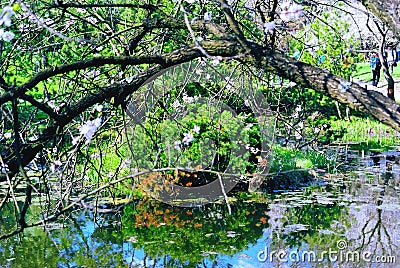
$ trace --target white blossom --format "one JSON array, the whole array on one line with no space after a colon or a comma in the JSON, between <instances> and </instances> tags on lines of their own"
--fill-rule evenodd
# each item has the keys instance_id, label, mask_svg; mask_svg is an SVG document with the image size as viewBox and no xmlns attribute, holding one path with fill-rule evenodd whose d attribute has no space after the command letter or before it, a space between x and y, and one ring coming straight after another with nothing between
<instances>
[{"instance_id":1,"label":"white blossom","mask_svg":"<svg viewBox=\"0 0 400 268\"><path fill-rule=\"evenodd\" d=\"M276 27L276 24L273 20L272 22L268 22L264 23L264 32L267 33L272 33L273 31Z\"/></svg>"},{"instance_id":2,"label":"white blossom","mask_svg":"<svg viewBox=\"0 0 400 268\"><path fill-rule=\"evenodd\" d=\"M260 151L259 149L254 147L250 147L250 149L251 153L256 154Z\"/></svg>"},{"instance_id":3,"label":"white blossom","mask_svg":"<svg viewBox=\"0 0 400 268\"><path fill-rule=\"evenodd\" d=\"M281 13L279 14L281 19L286 22L290 21L292 17L290 12L289 10L290 6L290 2L284 2L281 6Z\"/></svg>"},{"instance_id":4,"label":"white blossom","mask_svg":"<svg viewBox=\"0 0 400 268\"><path fill-rule=\"evenodd\" d=\"M192 130L194 133L199 134L200 132L200 127L196 125L195 124Z\"/></svg>"},{"instance_id":5,"label":"white blossom","mask_svg":"<svg viewBox=\"0 0 400 268\"><path fill-rule=\"evenodd\" d=\"M125 159L121 164L121 168L124 168L132 166L131 165L131 159Z\"/></svg>"},{"instance_id":6,"label":"white blossom","mask_svg":"<svg viewBox=\"0 0 400 268\"><path fill-rule=\"evenodd\" d=\"M11 18L7 16L3 16L5 17L1 18L0 23L0 25L4 25L3 24L5 25L3 26L10 27L12 23L11 22Z\"/></svg>"},{"instance_id":7,"label":"white blossom","mask_svg":"<svg viewBox=\"0 0 400 268\"><path fill-rule=\"evenodd\" d=\"M252 125L254 124L250 123L246 125L248 126L245 127L245 130L249 130L254 126Z\"/></svg>"},{"instance_id":8,"label":"white blossom","mask_svg":"<svg viewBox=\"0 0 400 268\"><path fill-rule=\"evenodd\" d=\"M90 143L91 140L94 134L98 128L101 124L101 118L97 118L94 120L89 120L83 125L79 127L78 128L80 132L80 134L84 135L84 136L87 140L86 139L86 144Z\"/></svg>"},{"instance_id":9,"label":"white blossom","mask_svg":"<svg viewBox=\"0 0 400 268\"><path fill-rule=\"evenodd\" d=\"M78 144L78 143L80 139L80 137L78 136L76 137L72 137L72 145L74 145Z\"/></svg>"},{"instance_id":10,"label":"white blossom","mask_svg":"<svg viewBox=\"0 0 400 268\"><path fill-rule=\"evenodd\" d=\"M297 131L295 131L295 137L297 140L301 140L302 139L302 135L301 132Z\"/></svg>"},{"instance_id":11,"label":"white blossom","mask_svg":"<svg viewBox=\"0 0 400 268\"><path fill-rule=\"evenodd\" d=\"M90 78L92 77L94 78L100 75L100 71L98 70L94 70L87 72L85 75L86 78Z\"/></svg>"},{"instance_id":12,"label":"white blossom","mask_svg":"<svg viewBox=\"0 0 400 268\"><path fill-rule=\"evenodd\" d=\"M13 32L9 31L4 31L4 29L0 29L0 39L5 40L3 41L10 42L15 36L15 34Z\"/></svg>"},{"instance_id":13,"label":"white blossom","mask_svg":"<svg viewBox=\"0 0 400 268\"><path fill-rule=\"evenodd\" d=\"M290 87L293 87L297 85L295 82L291 82L287 85Z\"/></svg>"},{"instance_id":14,"label":"white blossom","mask_svg":"<svg viewBox=\"0 0 400 268\"><path fill-rule=\"evenodd\" d=\"M127 83L131 83L132 82L134 77L132 76L130 77L128 77L125 79Z\"/></svg>"},{"instance_id":15,"label":"white blossom","mask_svg":"<svg viewBox=\"0 0 400 268\"><path fill-rule=\"evenodd\" d=\"M212 19L212 12L209 11L205 13L204 16L204 21L211 21Z\"/></svg>"},{"instance_id":16,"label":"white blossom","mask_svg":"<svg viewBox=\"0 0 400 268\"><path fill-rule=\"evenodd\" d=\"M62 166L62 162L58 160L54 161L54 162L50 164L50 170L52 174L54 174L56 169L61 166Z\"/></svg>"},{"instance_id":17,"label":"white blossom","mask_svg":"<svg viewBox=\"0 0 400 268\"><path fill-rule=\"evenodd\" d=\"M180 106L181 105L179 101L180 100L175 100L172 105L172 107L176 108Z\"/></svg>"},{"instance_id":18,"label":"white blossom","mask_svg":"<svg viewBox=\"0 0 400 268\"><path fill-rule=\"evenodd\" d=\"M9 172L9 169L7 164L3 164L3 162L0 166L0 173L5 173Z\"/></svg>"},{"instance_id":19,"label":"white blossom","mask_svg":"<svg viewBox=\"0 0 400 268\"><path fill-rule=\"evenodd\" d=\"M87 20L89 22L93 24L97 24L98 22L98 20L96 18L92 17L87 17L86 21Z\"/></svg>"},{"instance_id":20,"label":"white blossom","mask_svg":"<svg viewBox=\"0 0 400 268\"><path fill-rule=\"evenodd\" d=\"M10 139L12 136L13 135L9 132L5 133L3 134L5 135L3 135L5 139Z\"/></svg>"},{"instance_id":21,"label":"white blossom","mask_svg":"<svg viewBox=\"0 0 400 268\"><path fill-rule=\"evenodd\" d=\"M220 62L222 59L222 57L220 56L215 56L217 57L213 57L212 65L215 66L217 66Z\"/></svg>"},{"instance_id":22,"label":"white blossom","mask_svg":"<svg viewBox=\"0 0 400 268\"><path fill-rule=\"evenodd\" d=\"M175 141L174 144L174 148L179 149L180 149L182 142L180 141Z\"/></svg>"},{"instance_id":23,"label":"white blossom","mask_svg":"<svg viewBox=\"0 0 400 268\"><path fill-rule=\"evenodd\" d=\"M95 104L94 107L94 108L97 112L101 112L103 108L103 105L99 104Z\"/></svg>"},{"instance_id":24,"label":"white blossom","mask_svg":"<svg viewBox=\"0 0 400 268\"><path fill-rule=\"evenodd\" d=\"M189 145L189 143L191 143L194 139L193 134L190 132L186 133L184 133L184 137L182 141L185 145Z\"/></svg>"},{"instance_id":25,"label":"white blossom","mask_svg":"<svg viewBox=\"0 0 400 268\"><path fill-rule=\"evenodd\" d=\"M184 93L182 98L184 102L189 103L193 103L195 99L195 98L189 96L185 94Z\"/></svg>"},{"instance_id":26,"label":"white blossom","mask_svg":"<svg viewBox=\"0 0 400 268\"><path fill-rule=\"evenodd\" d=\"M291 4L290 2L284 2L281 6L280 18L284 21L287 22L293 19L299 19L303 14L303 7L300 5L296 3Z\"/></svg>"},{"instance_id":27,"label":"white blossom","mask_svg":"<svg viewBox=\"0 0 400 268\"><path fill-rule=\"evenodd\" d=\"M0 17L0 25L3 25L4 23L4 26L9 27L11 26L11 17L13 16L14 12L13 8L10 6L5 6L2 10Z\"/></svg>"},{"instance_id":28,"label":"white blossom","mask_svg":"<svg viewBox=\"0 0 400 268\"><path fill-rule=\"evenodd\" d=\"M295 3L293 4L289 7L289 11L291 15L291 16L293 19L297 19L301 17L303 14L303 8L302 6Z\"/></svg>"}]
</instances>

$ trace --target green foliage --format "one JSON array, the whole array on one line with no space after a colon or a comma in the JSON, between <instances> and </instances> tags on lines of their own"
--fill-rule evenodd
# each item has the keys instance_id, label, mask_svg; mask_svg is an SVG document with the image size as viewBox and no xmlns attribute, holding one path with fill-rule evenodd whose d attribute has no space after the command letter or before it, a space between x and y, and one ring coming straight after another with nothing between
<instances>
[{"instance_id":1,"label":"green foliage","mask_svg":"<svg viewBox=\"0 0 400 268\"><path fill-rule=\"evenodd\" d=\"M294 141L297 148L314 140L318 143L328 143L332 140L338 139L342 134L342 130L332 130L330 127L330 120L334 120L347 114L347 107L338 103L330 98L312 89L303 88L302 86L290 86L283 81L279 94L279 98L276 98L276 92L265 92L272 107L287 116L284 121L278 120L277 124L278 130L277 136L278 140L287 140L283 144L289 141ZM299 60L329 71L338 76L350 79L355 70L355 63L359 61L359 57L349 50L351 46L354 49L359 46L358 41L352 36L343 36L343 32L347 30L349 25L341 19L341 13L337 11L323 13L319 19L316 19L297 32L295 38L289 38L288 44L289 48L289 54L299 56ZM357 113L350 111L350 115L356 115Z\"/></svg>"},{"instance_id":2,"label":"green foliage","mask_svg":"<svg viewBox=\"0 0 400 268\"><path fill-rule=\"evenodd\" d=\"M313 22L308 25L301 31L297 34L297 38L292 41L290 45L292 51L301 51L302 53L300 59L302 61L328 70L338 76L349 79L355 70L355 66L354 63L358 62L358 58L353 52L348 50L351 47L358 47L359 41L353 36L348 36L344 39L343 34L348 29L349 25L340 18L340 14L337 10L332 12L327 12L322 14L323 22L316 18Z\"/></svg>"},{"instance_id":3,"label":"green foliage","mask_svg":"<svg viewBox=\"0 0 400 268\"><path fill-rule=\"evenodd\" d=\"M138 167L150 169L172 167L207 169L215 171L224 171L229 165L230 173L244 174L248 170L254 169L249 161L250 154L244 150L246 144L254 146L260 142L260 136L257 126L245 127L247 123L256 120L242 110L243 100L237 100L235 96L213 102L203 101L212 99L211 95L221 90L216 84L196 83L187 83L183 93L177 88L169 90L167 94L162 96L153 110L147 112L146 121L134 124L129 136L131 137L130 145L134 153L132 163ZM193 140L184 140L187 135L193 136Z\"/></svg>"}]
</instances>

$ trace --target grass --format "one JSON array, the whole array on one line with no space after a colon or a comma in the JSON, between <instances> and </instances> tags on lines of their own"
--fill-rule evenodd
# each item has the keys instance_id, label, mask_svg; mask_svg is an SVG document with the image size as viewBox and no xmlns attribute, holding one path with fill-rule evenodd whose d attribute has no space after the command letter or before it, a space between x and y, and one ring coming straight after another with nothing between
<instances>
[{"instance_id":1,"label":"grass","mask_svg":"<svg viewBox=\"0 0 400 268\"><path fill-rule=\"evenodd\" d=\"M377 149L381 148L383 150L390 149L396 146L400 145L399 133L391 128L373 119L367 118L350 117L351 121L343 120L337 120L330 122L332 130L344 130L345 132L343 136L337 141L342 142L358 142L362 149Z\"/></svg>"},{"instance_id":2,"label":"grass","mask_svg":"<svg viewBox=\"0 0 400 268\"><path fill-rule=\"evenodd\" d=\"M331 156L324 153L311 150L301 150L287 147L283 147L279 145L275 145L272 151L273 155L273 159L270 171L274 173L276 172L280 172L299 169L324 168L328 168L334 165L334 157Z\"/></svg>"},{"instance_id":3,"label":"grass","mask_svg":"<svg viewBox=\"0 0 400 268\"><path fill-rule=\"evenodd\" d=\"M366 82L372 81L372 73L369 61L368 63L357 63L356 66L356 71L353 75L353 77ZM393 76L394 79L400 79L400 66L396 66L398 67L394 67ZM381 81L385 80L384 79L383 72L381 69Z\"/></svg>"},{"instance_id":4,"label":"grass","mask_svg":"<svg viewBox=\"0 0 400 268\"><path fill-rule=\"evenodd\" d=\"M350 149L367 151L377 149L380 151L384 151L393 149L400 145L400 133L385 125L373 119L367 118L351 117L350 120L331 120L330 123L332 130L344 133L342 137L332 142L335 143L350 143ZM336 166L336 156L334 151L330 152L326 151L319 152L311 150L303 150L275 145L273 148L273 161L270 169L272 173L300 169L326 168L330 172L334 171Z\"/></svg>"}]
</instances>

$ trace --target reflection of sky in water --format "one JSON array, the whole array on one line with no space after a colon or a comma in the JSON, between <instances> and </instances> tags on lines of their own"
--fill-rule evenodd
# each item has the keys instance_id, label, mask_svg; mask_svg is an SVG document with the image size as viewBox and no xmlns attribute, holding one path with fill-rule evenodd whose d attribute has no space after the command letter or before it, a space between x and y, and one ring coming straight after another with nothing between
<instances>
[{"instance_id":1,"label":"reflection of sky in water","mask_svg":"<svg viewBox=\"0 0 400 268\"><path fill-rule=\"evenodd\" d=\"M205 267L230 267L237 268L270 267L287 267L291 266L306 267L315 267L314 263L296 263L260 262L257 257L261 251L269 251L283 249L287 252L296 251L300 253L309 250L314 250L317 255L328 248L336 249L336 241L345 238L348 243L349 249L376 250L377 255L384 253L396 256L400 263L400 230L399 221L400 217L399 186L400 180L399 175L400 165L395 164L391 167L392 173L387 174L369 169L368 172L362 171L354 172L351 176L347 174L334 174L327 178L324 187L316 187L310 190L302 191L283 192L275 197L267 209L268 228L264 228L261 236L253 243L231 256L214 252L204 252L204 261ZM72 241L69 248L60 250L60 254L69 260L73 259L74 252L85 251L87 255L97 258L96 254L107 254L111 256L120 254L126 263L133 267L143 267L145 262L147 266L163 267L162 261L149 259L143 249L135 249L135 243L131 241L129 237L125 237L125 242L118 244L114 244L108 240L104 242L98 231L98 226L105 228L115 228L104 219L99 217L97 222L93 222L94 213L86 211L78 214L75 220L77 224L67 226L69 237ZM226 237L232 237L232 245L227 245L235 248L234 237L241 234L227 231ZM316 214L306 221L302 221L303 214L311 210ZM76 263L70 261L69 265L59 263L59 267L77 267ZM295 245L288 243L297 237L301 240ZM61 244L60 237L51 236L57 244ZM365 165L367 169L371 166L371 161L366 161ZM104 251L99 250L107 243L109 247ZM209 256L217 254L215 260L211 261ZM5 250L0 241L0 254ZM381 165L381 161L376 161L374 168ZM328 225L324 225L325 215L326 214ZM322 268L326 263L318 263Z\"/></svg>"},{"instance_id":2,"label":"reflection of sky in water","mask_svg":"<svg viewBox=\"0 0 400 268\"><path fill-rule=\"evenodd\" d=\"M265 229L261 238L259 238L255 244L249 245L248 249L242 251L232 256L223 255L219 255L217 259L213 262L206 258L204 261L205 267L222 267L243 268L266 267L271 267L272 264L268 258L264 261L258 261L260 251L266 252L265 251L269 252L270 243L272 242L270 237L271 235L271 229ZM123 255L125 260L129 263L134 267L138 266L142 268L143 264L144 253L143 249L138 250L133 248L130 242L124 244L124 251ZM303 245L300 251L300 255L302 250L309 250L308 245ZM312 265L308 263L302 263L302 267L312 267ZM151 266L155 262L147 261L147 264ZM297 250L293 248L289 248L288 252ZM294 264L289 260L286 264L290 265ZM162 265L158 264L154 267L163 267ZM260 258L264 258L264 256L260 254ZM134 258L132 255L132 251L134 251Z\"/></svg>"}]
</instances>

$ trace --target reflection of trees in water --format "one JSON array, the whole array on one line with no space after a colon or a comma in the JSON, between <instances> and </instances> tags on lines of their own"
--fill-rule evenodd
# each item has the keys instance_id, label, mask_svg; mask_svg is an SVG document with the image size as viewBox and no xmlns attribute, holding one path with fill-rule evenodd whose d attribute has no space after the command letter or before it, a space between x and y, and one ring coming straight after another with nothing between
<instances>
[{"instance_id":1,"label":"reflection of trees in water","mask_svg":"<svg viewBox=\"0 0 400 268\"><path fill-rule=\"evenodd\" d=\"M272 205L269 212L271 228L270 235L272 239L271 250L277 250L290 248L292 250L297 250L300 252L303 250L314 250L316 254L333 246L340 238L337 234L344 231L345 226L348 222L345 212L345 207L335 202L329 201L333 199L331 194L329 199L325 198L327 193L309 192L306 190L302 199L290 196L285 196L280 203ZM337 224L339 219L342 224ZM308 245L306 249L304 249L304 245ZM317 258L321 257L317 255Z\"/></svg>"},{"instance_id":2,"label":"reflection of trees in water","mask_svg":"<svg viewBox=\"0 0 400 268\"><path fill-rule=\"evenodd\" d=\"M399 256L400 232L398 224L399 214L399 207L398 187L400 180L398 174L388 173L384 175L378 174L367 176L364 172L357 178L353 177L336 180L331 180L329 188L305 190L301 193L282 195L276 204L271 205L268 214L270 218L269 222L271 226L270 232L271 242L270 250L290 249L300 252L311 250L315 252L317 260L321 255L323 251L338 251L337 242L342 239L349 243L342 253L357 251L360 255L366 251L371 252L372 259L377 256ZM340 265L348 264L347 260L343 259ZM335 265L325 262L324 265ZM366 265L365 261L359 264ZM277 263L276 257L274 263Z\"/></svg>"},{"instance_id":3,"label":"reflection of trees in water","mask_svg":"<svg viewBox=\"0 0 400 268\"><path fill-rule=\"evenodd\" d=\"M225 204L211 204L207 206L194 208L179 208L143 200L125 207L121 218L112 214L98 214L86 211L82 212L74 211L69 219L64 221L62 227L58 224L46 225L46 229L36 228L30 228L28 232L20 236L19 242L12 238L0 241L0 267L8 264L7 259L15 259L10 261L13 267L35 265L53 267L83 266L88 267L98 266L103 267L124 267L127 263L131 267L152 267L156 265L164 267L178 267L184 265L188 265L209 267L213 262L218 264L219 258L216 254L225 254L229 256L244 250L262 236L263 229L267 226L268 216L266 216L267 204L238 201L231 204L232 213L230 216ZM15 224L15 218L13 212L9 211L10 216L2 215L5 222L10 217L14 222L7 222L11 229ZM42 260L36 261L40 256L48 256Z\"/></svg>"},{"instance_id":4,"label":"reflection of trees in water","mask_svg":"<svg viewBox=\"0 0 400 268\"><path fill-rule=\"evenodd\" d=\"M349 212L356 220L350 229L346 233L348 236L353 248L359 252L368 251L372 253L372 257L381 256L398 256L400 243L400 233L398 219L400 219L398 194L394 188L399 184L399 176L390 172L383 174L373 174L373 177L364 176L360 176L359 184L349 188L349 191L355 196L359 196L359 201L360 205L353 206Z\"/></svg>"},{"instance_id":5,"label":"reflection of trees in water","mask_svg":"<svg viewBox=\"0 0 400 268\"><path fill-rule=\"evenodd\" d=\"M126 265L122 255L124 242L123 237L116 232L117 225L112 225L108 229L107 224L102 228L98 225L96 230L93 225L93 213L76 211L73 215L78 217L72 217L61 224L49 224L42 228L30 228L18 237L14 237L0 241L0 267L96 267L123 267ZM103 215L99 220L99 225L104 220L111 224L111 218Z\"/></svg>"},{"instance_id":6,"label":"reflection of trees in water","mask_svg":"<svg viewBox=\"0 0 400 268\"><path fill-rule=\"evenodd\" d=\"M192 209L185 209L152 202L142 201L133 206L126 206L122 223L124 235L134 240L133 247L137 249L143 248L145 253L154 261L167 267L186 265L206 264L207 260L217 261L217 254L232 255L248 248L249 244L255 243L262 235L262 230L267 226L268 218L265 214L268 204L237 202L231 204L232 214L229 215L225 204L212 204Z\"/></svg>"}]
</instances>

